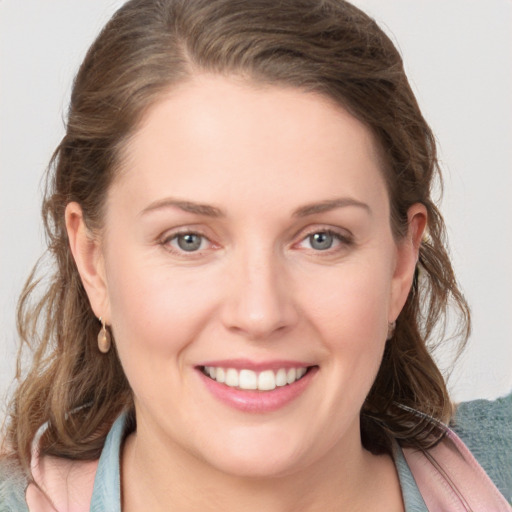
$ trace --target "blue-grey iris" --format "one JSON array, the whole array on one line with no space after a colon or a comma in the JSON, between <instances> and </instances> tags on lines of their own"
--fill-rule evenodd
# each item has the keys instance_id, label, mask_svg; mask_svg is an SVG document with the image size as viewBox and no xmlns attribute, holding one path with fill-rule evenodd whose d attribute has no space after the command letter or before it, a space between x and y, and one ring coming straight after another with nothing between
<instances>
[{"instance_id":1,"label":"blue-grey iris","mask_svg":"<svg viewBox=\"0 0 512 512\"><path fill-rule=\"evenodd\" d=\"M188 234L178 235L177 240L178 245L182 250L190 252L198 250L201 246L202 238L200 235L190 233Z\"/></svg>"},{"instance_id":2,"label":"blue-grey iris","mask_svg":"<svg viewBox=\"0 0 512 512\"><path fill-rule=\"evenodd\" d=\"M313 234L309 236L309 240L312 248L318 250L326 250L331 248L334 240L334 236L327 232L319 232Z\"/></svg>"}]
</instances>

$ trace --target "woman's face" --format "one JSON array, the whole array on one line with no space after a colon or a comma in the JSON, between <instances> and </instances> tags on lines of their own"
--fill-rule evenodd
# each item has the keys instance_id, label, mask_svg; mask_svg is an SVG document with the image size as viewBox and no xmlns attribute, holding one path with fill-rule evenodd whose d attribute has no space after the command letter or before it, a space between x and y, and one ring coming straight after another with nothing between
<instances>
[{"instance_id":1,"label":"woman's face","mask_svg":"<svg viewBox=\"0 0 512 512\"><path fill-rule=\"evenodd\" d=\"M375 144L367 127L322 96L274 86L259 86L231 78L201 76L174 90L151 109L127 148L123 168L108 193L103 240L89 251L89 263L79 264L94 311L111 323L119 355L135 397L138 437L149 445L185 454L223 471L243 475L284 475L333 456L348 456L360 448L359 411L379 369L389 324L396 318L406 298L416 259L416 242L425 220L422 208L410 212L412 234L397 244L391 233L388 197ZM68 211L68 226L80 215Z\"/></svg>"}]
</instances>

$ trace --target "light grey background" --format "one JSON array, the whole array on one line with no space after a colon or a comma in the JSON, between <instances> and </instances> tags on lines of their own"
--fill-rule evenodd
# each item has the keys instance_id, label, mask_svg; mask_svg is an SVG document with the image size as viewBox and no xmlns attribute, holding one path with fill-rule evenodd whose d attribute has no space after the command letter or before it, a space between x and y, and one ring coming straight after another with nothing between
<instances>
[{"instance_id":1,"label":"light grey background","mask_svg":"<svg viewBox=\"0 0 512 512\"><path fill-rule=\"evenodd\" d=\"M356 0L356 4L374 16L398 44L404 56L408 73L422 108L439 139L446 186L442 207L448 226L453 258L459 279L473 310L474 329L466 352L458 362L449 384L455 401L503 395L512 388L512 182L512 2L508 0ZM14 375L16 346L15 303L24 281L43 248L42 232L39 217L42 173L63 132L63 122L73 76L90 43L111 14L123 2L112 0L0 0L0 397L6 394ZM441 367L449 363L449 354L438 354Z\"/></svg>"}]
</instances>

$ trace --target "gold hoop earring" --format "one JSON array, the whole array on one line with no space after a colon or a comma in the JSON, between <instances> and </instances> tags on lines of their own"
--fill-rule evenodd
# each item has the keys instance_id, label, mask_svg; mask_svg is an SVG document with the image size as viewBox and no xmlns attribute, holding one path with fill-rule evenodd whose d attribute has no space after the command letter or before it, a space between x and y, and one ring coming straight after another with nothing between
<instances>
[{"instance_id":1,"label":"gold hoop earring","mask_svg":"<svg viewBox=\"0 0 512 512\"><path fill-rule=\"evenodd\" d=\"M105 354L109 352L111 345L111 336L109 332L106 327L105 321L100 316L99 321L101 322L102 326L98 334L97 340L98 344L99 351Z\"/></svg>"},{"instance_id":2,"label":"gold hoop earring","mask_svg":"<svg viewBox=\"0 0 512 512\"><path fill-rule=\"evenodd\" d=\"M389 322L388 325L387 340L393 339L391 338L393 337L395 330L396 326L396 322Z\"/></svg>"}]
</instances>

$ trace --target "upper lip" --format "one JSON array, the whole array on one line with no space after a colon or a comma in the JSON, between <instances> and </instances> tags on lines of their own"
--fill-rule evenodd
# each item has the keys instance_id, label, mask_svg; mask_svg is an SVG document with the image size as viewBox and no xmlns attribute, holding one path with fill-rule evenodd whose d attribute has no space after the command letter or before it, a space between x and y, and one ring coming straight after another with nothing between
<instances>
[{"instance_id":1,"label":"upper lip","mask_svg":"<svg viewBox=\"0 0 512 512\"><path fill-rule=\"evenodd\" d=\"M224 360L216 360L206 361L198 365L198 367L206 367L204 366L212 367L231 368L239 370L246 369L252 370L256 372L259 372L267 370L278 370L282 368L297 368L314 366L313 364L301 361L283 360L254 361L246 359L228 359Z\"/></svg>"}]
</instances>

